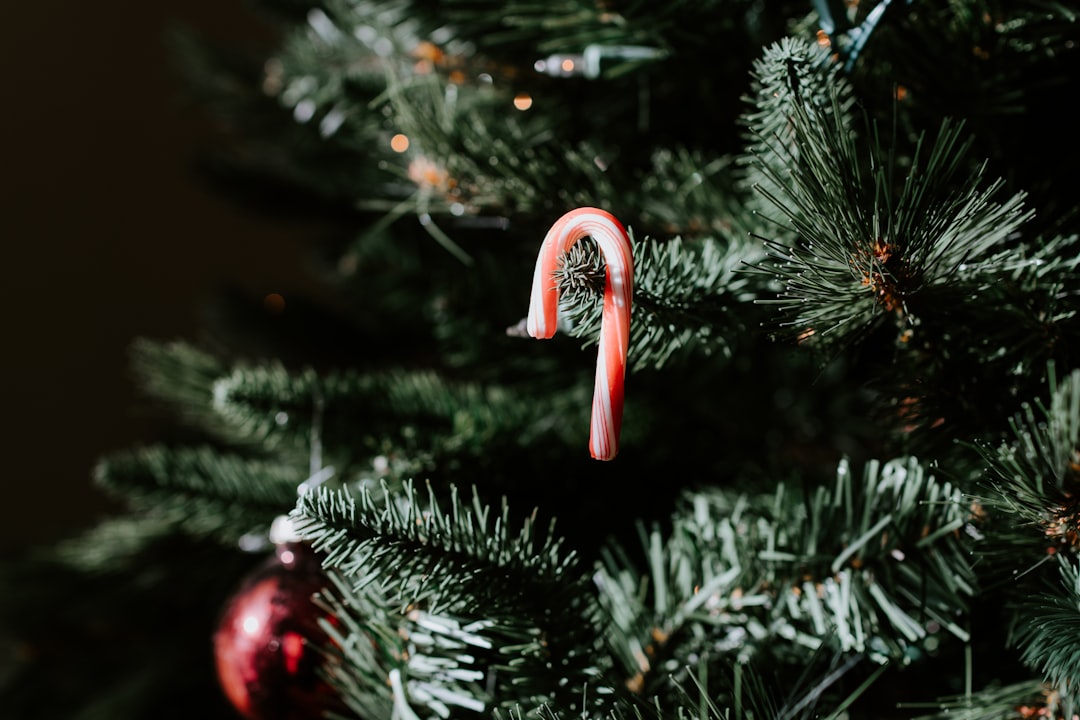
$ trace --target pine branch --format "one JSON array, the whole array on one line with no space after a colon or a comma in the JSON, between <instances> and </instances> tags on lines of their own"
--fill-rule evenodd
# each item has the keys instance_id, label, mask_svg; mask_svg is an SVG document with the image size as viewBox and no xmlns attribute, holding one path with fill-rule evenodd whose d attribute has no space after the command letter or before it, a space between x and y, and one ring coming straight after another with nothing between
<instances>
[{"instance_id":1,"label":"pine branch","mask_svg":"<svg viewBox=\"0 0 1080 720\"><path fill-rule=\"evenodd\" d=\"M301 116L322 126L335 117L335 134L350 131L349 146L365 148L372 160L364 165L380 167L382 192L372 193L368 183L360 207L386 214L387 222L412 215L431 236L466 264L472 263L470 253L459 243L459 225L477 216L544 211L553 214L560 189L585 185L597 188L589 196L593 205L615 197L595 159L604 153L585 146L575 147L551 129L556 116L534 117L513 108L516 91L506 68L477 53L475 42L457 42L443 12L424 13L408 2L330 3L312 14L306 32L297 33L283 61L281 102ZM375 95L354 97L352 83L380 87ZM405 145L392 146L392 135Z\"/></svg>"},{"instance_id":2,"label":"pine branch","mask_svg":"<svg viewBox=\"0 0 1080 720\"><path fill-rule=\"evenodd\" d=\"M469 679L478 671L501 688L493 695L498 706L553 704L568 708L580 701L580 691L603 666L596 613L574 553L565 551L550 527L546 534L535 530L535 516L526 519L515 537L507 505L496 519L475 493L471 504L465 504L454 489L445 510L438 502L429 486L427 502L423 502L408 482L400 493L384 488L381 508L370 491L362 490L357 503L349 493L317 490L301 497L292 515L299 534L325 555L323 564L352 583L352 593L374 592L395 603L407 620L443 637L468 632L470 645L490 648L482 655L451 655ZM413 646L410 666L430 658L431 667L444 667L439 641ZM558 663L557 680L550 675L551 662ZM508 673L506 686L497 671Z\"/></svg>"},{"instance_id":3,"label":"pine branch","mask_svg":"<svg viewBox=\"0 0 1080 720\"><path fill-rule=\"evenodd\" d=\"M82 572L91 573L115 572L119 568L131 567L144 552L155 544L165 541L175 534L174 518L167 514L142 514L107 518L80 535L57 544L50 553L60 565Z\"/></svg>"},{"instance_id":4,"label":"pine branch","mask_svg":"<svg viewBox=\"0 0 1080 720\"><path fill-rule=\"evenodd\" d=\"M138 383L142 390L152 397L171 406L178 420L184 421L193 428L206 432L223 441L241 442L242 438L238 437L213 409L213 387L216 380L227 373L227 367L221 360L189 343L181 341L164 342L140 337L134 341L130 349L131 364Z\"/></svg>"},{"instance_id":5,"label":"pine branch","mask_svg":"<svg viewBox=\"0 0 1080 720\"><path fill-rule=\"evenodd\" d=\"M1059 386L1053 365L1048 372L1049 402L1040 399L1024 404L1022 412L1011 420L1011 437L996 448L985 442L976 446L987 464L987 478L978 500L994 515L999 514L1008 521L994 533L995 544L1014 559L1034 564L1042 561L1048 553L1074 553L1080 545L1080 520L1076 499L1080 489L1078 462L1080 450L1080 371L1071 372Z\"/></svg>"},{"instance_id":6,"label":"pine branch","mask_svg":"<svg viewBox=\"0 0 1080 720\"><path fill-rule=\"evenodd\" d=\"M639 185L649 185L652 151L638 152L636 139L649 130L646 108L638 125L605 121L622 117L645 100L640 84L606 83L601 94L530 68L517 67L521 59L488 56L499 43L495 30L477 39L477 27L493 19L497 25L544 30L545 39L519 38L517 42L534 43L539 57L561 46L580 54L586 46L614 54L612 76L664 60L665 50L651 41L664 32L677 33L684 44L689 40L674 19L684 22L689 10L701 15L696 30L715 25L741 46L749 25L761 23L765 16L735 2L727 11L748 17L743 25L726 12L715 14L693 3L666 8L655 19L635 13L630 21L592 6L583 12L600 21L599 35L583 46L578 22L567 24L567 14L551 8L522 4L520 14L504 8L484 21L468 21L468 42L461 41L455 20L472 13L460 6L428 8L424 2L329 3L309 17L309 27L297 33L281 59L280 99L303 123L318 125L328 145L338 144L337 134L355 133L346 141L349 149L364 147L385 175L382 192L371 193L371 182L361 206L387 214L388 221L413 215L437 241L469 265L474 255L465 242L470 225L505 222L509 216L556 217L572 206L599 205L626 217L646 206L655 209L673 205L670 194L652 195ZM385 92L375 97L357 96L352 86L383 82ZM654 50L646 59L618 60L619 48ZM390 150L390 136L409 139L407 149ZM703 44L698 50L716 62L712 44ZM725 53L725 63L740 64L739 55ZM693 56L679 58L680 63L695 63ZM514 105L524 98L529 112ZM374 117L382 123L378 130L369 121ZM333 132L321 130L332 119Z\"/></svg>"},{"instance_id":7,"label":"pine branch","mask_svg":"<svg viewBox=\"0 0 1080 720\"><path fill-rule=\"evenodd\" d=\"M892 316L901 329L910 327L942 306L944 299L978 302L977 287L1011 272L1028 258L1016 258L1011 236L1033 215L1022 210L1023 194L1016 194L1000 205L990 200L1002 186L1001 181L980 188L984 168L979 165L960 178L970 141L961 140L962 125L945 121L929 150L920 135L900 189L894 176L901 162L901 148L885 149L876 134L868 166L864 164L835 93L830 111L822 113L813 108L794 106L792 117L799 154L788 157L792 170L789 178L767 164L760 167L776 184L786 188L780 198L763 192L784 212L799 241L789 248L783 241L767 241L774 260L768 265L784 288L773 302L779 309L779 325L804 338L814 336L840 345L867 331L874 322Z\"/></svg>"},{"instance_id":8,"label":"pine branch","mask_svg":"<svg viewBox=\"0 0 1080 720\"><path fill-rule=\"evenodd\" d=\"M524 114L514 108L514 87L503 83L492 87L458 86L436 75L389 77L387 99L397 126L410 140L410 167L404 172L420 182L414 198L415 214L449 214L556 217L570 207L594 204L622 214L630 207L605 170L618 154L613 146L599 146L591 141L573 141L572 118L565 108L556 107L541 115ZM429 168L417 177L416 169ZM453 102L446 102L447 94L453 95Z\"/></svg>"},{"instance_id":9,"label":"pine branch","mask_svg":"<svg viewBox=\"0 0 1080 720\"><path fill-rule=\"evenodd\" d=\"M316 597L315 602L333 619L321 621L320 625L329 640L319 649L327 656L321 667L344 705L363 718L390 717L394 709L395 698L388 680L392 671L405 667L408 650L403 633L399 631L402 618L399 608L383 601L375 593L356 590L338 572L327 572L328 584Z\"/></svg>"},{"instance_id":10,"label":"pine branch","mask_svg":"<svg viewBox=\"0 0 1080 720\"><path fill-rule=\"evenodd\" d=\"M546 535L535 530L532 518L525 521L517 537L511 537L509 509L505 504L499 519L490 520L490 510L475 494L471 506L464 504L453 489L447 512L441 508L429 486L427 503L422 501L409 481L399 493L382 487L383 503L381 509L371 491L362 488L358 503L346 491L320 491L302 494L292 515L298 526L297 531L318 549L328 552L323 564L365 584L381 576L402 579L399 593L406 603L425 603L425 607L436 608L447 603L452 608L462 603L441 600L439 588L426 585L423 579L438 571L441 564L470 566L506 574L505 583L527 587L546 583L569 584L576 589L580 580L574 578L575 556L562 550L560 540L550 532ZM495 603L502 588L490 585L489 578L476 578L468 597Z\"/></svg>"},{"instance_id":11,"label":"pine branch","mask_svg":"<svg viewBox=\"0 0 1080 720\"><path fill-rule=\"evenodd\" d=\"M1059 553L1058 560L1061 586L1056 593L1044 592L1019 601L1014 605L1015 615L1010 641L1022 650L1021 658L1029 667L1042 673L1046 683L1065 697L1072 697L1080 680L1080 577L1075 558Z\"/></svg>"},{"instance_id":12,"label":"pine branch","mask_svg":"<svg viewBox=\"0 0 1080 720\"><path fill-rule=\"evenodd\" d=\"M828 49L809 41L793 37L786 37L766 47L762 56L753 63L751 91L743 101L750 106L739 118L747 148L739 160L741 185L750 192L748 200L755 211L776 224L784 219L783 213L777 211L793 201L787 177L793 163L803 150L793 119L797 107L812 106L815 111L806 114L810 122L835 122L850 132L848 119L854 102L853 90L840 73L840 66L833 62ZM847 172L846 168L838 163L837 172ZM828 101L831 95L835 100L831 106Z\"/></svg>"},{"instance_id":13,"label":"pine branch","mask_svg":"<svg viewBox=\"0 0 1080 720\"><path fill-rule=\"evenodd\" d=\"M95 478L98 484L130 506L134 512L164 519L187 534L199 537L208 536L229 544L235 544L244 533L268 528L273 519L288 512L295 503L298 486L306 477L302 469L274 461L256 460L223 453L208 447L174 449L163 446L152 446L115 454L102 460L96 467Z\"/></svg>"},{"instance_id":14,"label":"pine branch","mask_svg":"<svg viewBox=\"0 0 1080 720\"><path fill-rule=\"evenodd\" d=\"M631 331L628 358L633 368L662 367L674 358L683 360L695 353L730 357L738 338L749 331L741 314L753 296L752 276L741 272L749 259L758 257L747 243L724 246L711 240L687 242L677 239L662 243L646 239L639 241L632 239L635 265ZM562 316L573 336L588 338L587 346L599 341L605 278L604 259L592 239L585 239L570 248L556 274L559 285Z\"/></svg>"},{"instance_id":15,"label":"pine branch","mask_svg":"<svg viewBox=\"0 0 1080 720\"><path fill-rule=\"evenodd\" d=\"M370 592L366 594L333 575L335 590L323 593L321 602L332 610L336 622L323 624L332 640L326 651L336 659L325 666L347 706L362 717L387 715L393 710L421 705L432 710L440 717L484 712L493 697L481 683L485 673L461 665L461 658L490 649L490 638L483 633L491 624L482 620L466 626L450 617L430 615L414 608L402 615L387 611ZM692 675L694 691L679 689L679 698L665 705L656 700L650 709L637 702L622 701L609 709L605 715L613 720L677 717L711 720L729 717L729 710L717 707L703 673ZM750 707L762 717L808 718L820 716L812 704L794 712L777 712L776 688L763 684L753 670L736 663L732 680L743 688L732 695L742 700L733 707L734 717L743 717ZM525 718L596 717L590 711L570 712L547 703L534 708L506 703L490 708L494 717ZM790 688L786 695L795 698L800 688ZM583 698L589 697L590 688L583 689Z\"/></svg>"},{"instance_id":16,"label":"pine branch","mask_svg":"<svg viewBox=\"0 0 1080 720\"><path fill-rule=\"evenodd\" d=\"M1038 680L1027 680L1003 686L991 686L974 692L942 698L936 702L918 703L904 703L901 709L916 710L933 709L938 712L917 716L912 720L1015 720L1028 710L1035 716L1044 716L1039 710L1049 711L1048 717L1073 717L1072 701L1065 697L1063 704L1052 700L1053 692Z\"/></svg>"},{"instance_id":17,"label":"pine branch","mask_svg":"<svg viewBox=\"0 0 1080 720\"><path fill-rule=\"evenodd\" d=\"M676 147L656 149L646 176L641 181L640 223L652 233L663 233L664 237L680 237L685 240L714 239L725 247L747 243L752 235L761 234L766 227L753 209L760 204L744 177L745 170L732 155L713 157L700 150Z\"/></svg>"},{"instance_id":18,"label":"pine branch","mask_svg":"<svg viewBox=\"0 0 1080 720\"><path fill-rule=\"evenodd\" d=\"M174 31L169 38L176 60L175 71L185 82L188 94L205 106L220 123L220 142L199 157L200 168L218 192L254 206L264 213L269 205L275 213L325 217L328 210L338 213L352 212L350 205L357 194L386 183L385 173L369 160L380 145L374 142L381 127L380 117L368 112L356 111L381 89L372 85L370 74L358 76L353 65L347 75L335 74L343 66L324 52L314 52L301 41L287 40L279 53L267 59L221 47L192 31ZM291 19L279 28L301 27L295 36L304 36L302 20L312 7L290 10ZM337 98L322 92L317 105L306 96L316 79L339 94ZM337 102L347 92L353 101Z\"/></svg>"},{"instance_id":19,"label":"pine branch","mask_svg":"<svg viewBox=\"0 0 1080 720\"><path fill-rule=\"evenodd\" d=\"M674 18L685 18L687 4L697 6L703 3L688 3L682 0L664 7L654 14L636 14L624 16L589 0L565 0L550 4L515 1L495 4L489 0L454 0L446 4L449 16L461 26L470 28L470 34L483 38L484 45L492 48L504 45L519 47L523 45L532 46L543 52L581 51L590 41L611 46L654 44L658 41L659 31L674 22ZM666 21L664 15L671 15Z\"/></svg>"},{"instance_id":20,"label":"pine branch","mask_svg":"<svg viewBox=\"0 0 1080 720\"><path fill-rule=\"evenodd\" d=\"M665 3L604 4L585 0L562 0L556 3L537 3L520 0L496 3L489 0L455 0L435 4L459 32L478 44L484 53L520 61L520 48L527 47L540 54L579 55L590 45L604 48L647 47L660 50L656 55L624 58L615 53L602 64L598 77L605 79L647 74L657 65L677 54L695 64L708 56L715 64L726 61L741 71L736 59L718 57L715 48L720 45L732 52L738 47L749 47L782 31L777 7L758 8L741 0L676 0Z\"/></svg>"},{"instance_id":21,"label":"pine branch","mask_svg":"<svg viewBox=\"0 0 1080 720\"><path fill-rule=\"evenodd\" d=\"M919 648L938 627L965 641L968 633L956 613L967 607L975 584L967 549L957 532L969 521L961 492L947 483L939 482L912 457L884 463L868 462L861 479L854 478L846 462L838 466L835 485L798 498L781 486L775 492L752 495L710 490L687 496L666 538L656 528L644 536L648 573L642 577L622 555L609 554L598 578L602 602L613 624L610 636L625 673L647 696L659 692L669 677L677 678L703 644L713 649L712 662L723 664L751 659L800 667L808 648L864 655L875 663L907 662L923 653Z\"/></svg>"},{"instance_id":22,"label":"pine branch","mask_svg":"<svg viewBox=\"0 0 1080 720\"><path fill-rule=\"evenodd\" d=\"M215 407L238 432L274 448L306 450L316 437L326 464L345 466L365 457L387 454L413 458L417 472L432 462L448 470L456 458L481 459L500 445L512 448L525 447L554 434L563 444L576 442L578 438L561 418L578 415L580 405L572 394L542 398L529 397L528 401L506 388L449 381L433 371L397 371L367 374L352 370L320 375L311 370L293 373L278 365L237 369L215 384Z\"/></svg>"},{"instance_id":23,"label":"pine branch","mask_svg":"<svg viewBox=\"0 0 1080 720\"><path fill-rule=\"evenodd\" d=\"M945 5L922 2L893 2L886 21L875 32L868 57L856 67L856 75L876 81L882 90L898 89L913 117L940 117L966 106L971 122L995 126L997 136L1009 134L1000 124L1010 117L1032 112L1032 104L1041 92L1054 92L1064 84L1062 58L1075 51L1074 44L1080 31L1076 10L1057 1L1025 0L1001 6L981 0L967 0ZM940 62L950 48L965 48L967 52L949 54L950 73L940 73ZM878 63L879 58L893 58L887 70Z\"/></svg>"}]
</instances>

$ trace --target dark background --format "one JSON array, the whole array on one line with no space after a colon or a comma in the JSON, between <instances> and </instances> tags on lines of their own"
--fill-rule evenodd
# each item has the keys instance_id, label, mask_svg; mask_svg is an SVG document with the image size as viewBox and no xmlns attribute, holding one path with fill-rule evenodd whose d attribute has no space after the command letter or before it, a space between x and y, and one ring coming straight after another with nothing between
<instances>
[{"instance_id":1,"label":"dark background","mask_svg":"<svg viewBox=\"0 0 1080 720\"><path fill-rule=\"evenodd\" d=\"M178 23L242 48L266 45L273 36L242 1L66 3L8 3L0 26L0 236L3 240L2 320L4 344L0 374L0 400L7 421L2 431L0 551L49 542L85 526L111 506L91 484L92 466L103 453L138 443L152 434L128 361L128 347L136 337L193 338L210 299L223 284L235 285L258 297L280 292L288 302L290 290L304 286L303 247L314 240L313 229L260 217L231 204L208 187L193 170L194 153L211 138L213 130L206 112L187 99L166 40L166 31Z\"/></svg>"}]
</instances>

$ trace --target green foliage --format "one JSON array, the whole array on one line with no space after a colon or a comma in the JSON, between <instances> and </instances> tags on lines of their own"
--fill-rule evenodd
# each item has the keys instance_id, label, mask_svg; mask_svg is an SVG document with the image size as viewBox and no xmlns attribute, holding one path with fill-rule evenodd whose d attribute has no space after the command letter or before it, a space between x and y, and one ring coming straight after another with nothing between
<instances>
[{"instance_id":1,"label":"green foliage","mask_svg":"<svg viewBox=\"0 0 1080 720\"><path fill-rule=\"evenodd\" d=\"M963 720L1015 720L1021 708L1029 708L1032 712L1049 711L1051 717L1072 717L1072 700L1063 697L1060 702L1052 699L1052 691L1039 681L1026 680L1003 686L994 686L960 695L945 697L933 703L906 703L905 708L913 711L917 709L933 709L938 711L931 714L919 714L914 720L945 720L958 717Z\"/></svg>"},{"instance_id":2,"label":"green foliage","mask_svg":"<svg viewBox=\"0 0 1080 720\"><path fill-rule=\"evenodd\" d=\"M265 531L276 516L285 514L295 502L297 487L305 479L307 468L225 454L207 446L174 449L162 446L154 446L112 455L98 464L95 476L98 484L130 506L134 512L159 519L160 524L182 528L187 535L216 537L223 542L236 543L243 534L259 530Z\"/></svg>"},{"instance_id":3,"label":"green foliage","mask_svg":"<svg viewBox=\"0 0 1080 720\"><path fill-rule=\"evenodd\" d=\"M130 350L131 366L134 374L146 395L169 408L178 420L184 421L190 428L213 435L222 440L226 438L234 442L242 442L241 438L229 434L229 428L212 408L213 383L226 372L226 365L222 360L189 343L181 341L163 342L140 337L132 343Z\"/></svg>"},{"instance_id":4,"label":"green foliage","mask_svg":"<svg viewBox=\"0 0 1080 720\"><path fill-rule=\"evenodd\" d=\"M841 616L863 603L881 608L880 617L862 619L874 633L894 633L894 639L876 637L882 648L891 644L902 663L907 642L927 639L926 631L900 607L918 601L909 588L896 601L871 578L906 574L907 563L938 563L954 599L971 594L965 554L948 545L959 520L955 492L923 475L920 465L909 460L868 468L861 487L853 488L844 465L833 494L819 494L810 519L782 493L732 498L688 497L693 512L675 515L676 529L665 539L654 530L646 540L649 580L636 579L630 562L616 546L595 577L598 606L576 561L553 532L538 535L529 517L515 538L507 506L494 524L478 495L467 505L453 492L444 510L430 489L425 503L407 482L403 493L363 491L357 502L343 491L315 491L302 496L293 515L298 532L321 552L334 580L324 599L340 622L327 625L333 640L327 650L342 660L328 665L356 709L409 701L439 714L451 705L479 711L492 702L505 709L543 705L551 713L579 712L581 682L593 686L598 708L626 709L624 684L638 694L655 684L683 685L751 662L750 647L793 666L798 653L777 645L819 643L813 638L833 636L828 653L875 656L859 645L868 633ZM568 693L518 680L510 698L489 689L505 672L528 673L529 664L560 656L561 678L579 678ZM731 695L703 695L701 702L771 703L749 667L727 680L743 689ZM806 573L838 574L832 566L859 559L858 580L846 582L848 593L829 593L827 578L819 601ZM866 531L860 527L877 503L893 508L897 516ZM808 607L776 594L783 587L810 589ZM816 704L793 692L788 717L800 717ZM613 623L606 642L621 667L612 667L599 647L603 622ZM767 557L757 557L761 544L748 534L777 532ZM796 629L812 615L832 628L816 635ZM707 665L692 658L704 635L714 637ZM813 552L813 545L827 538L842 548L836 557ZM825 690L850 670L851 663L812 695L834 694L843 688ZM402 688L386 693L385 674L397 672ZM932 529L928 536L905 541L915 523ZM801 541L811 546L799 556L791 552ZM742 591L753 578L762 578L751 592ZM946 629L962 636L959 627L946 620ZM848 526L857 532L837 535L836 528ZM585 644L592 652L565 654ZM755 521L753 507L766 511ZM855 688L850 702L866 688ZM857 597L867 591L875 600Z\"/></svg>"},{"instance_id":5,"label":"green foliage","mask_svg":"<svg viewBox=\"0 0 1080 720\"><path fill-rule=\"evenodd\" d=\"M707 490L686 496L673 516L670 533L641 529L647 571L642 577L622 552L609 553L598 579L604 605L615 624L616 650L627 674L640 673L649 692L692 667L703 646L711 649L706 658L722 667L733 662L799 667L808 650L852 654L880 663L906 664L917 660L942 640L933 633L942 630L964 641L969 637L961 615L977 589L968 551L958 532L968 521L960 490L937 480L912 457L884 463L869 462L858 479L845 461L838 467L835 484L801 496L782 485L772 492L742 493Z\"/></svg>"},{"instance_id":6,"label":"green foliage","mask_svg":"<svg viewBox=\"0 0 1080 720\"><path fill-rule=\"evenodd\" d=\"M756 210L775 222L783 219L783 206L796 202L788 197L793 191L786 177L793 172L789 164L805 150L793 119L799 109L806 109L801 115L807 123L835 124L844 135L850 132L848 118L853 100L851 88L824 46L789 36L765 48L763 56L754 61L751 92L744 100L750 106L741 117L747 142L746 153L741 159L744 186L762 197L755 202Z\"/></svg>"},{"instance_id":7,"label":"green foliage","mask_svg":"<svg viewBox=\"0 0 1080 720\"><path fill-rule=\"evenodd\" d=\"M172 38L194 95L229 128L204 162L226 194L279 216L299 211L331 226L318 251L330 308L296 299L272 327L223 298L208 344L142 339L133 346L133 377L176 425L145 446L103 456L95 477L119 507L97 526L23 562L2 565L0 603L0 647L32 648L0 670L0 703L6 718L228 717L205 648L218 609L269 538L267 525L287 512L325 564L323 672L344 703L343 717L441 718L884 718L906 710L983 720L1036 712L1070 716L1077 672L1077 453L1080 446L1080 341L1074 127L1060 100L1075 95L1080 28L1074 8L1046 0L864 3L715 0L704 2L273 0L258 4L279 32L271 47L248 56L181 33ZM575 244L558 269L563 334L543 346L521 337L536 252L551 222L578 205L603 206L634 231L635 286L621 455L599 464L585 454L594 346L600 330L605 260L591 238Z\"/></svg>"},{"instance_id":8,"label":"green foliage","mask_svg":"<svg viewBox=\"0 0 1080 720\"><path fill-rule=\"evenodd\" d=\"M347 466L383 453L411 457L418 472L426 456L437 458L441 467L451 466L450 457L479 457L497 443L512 446L533 442L558 430L548 418L562 410L559 402L536 401L527 405L506 388L451 381L433 371L399 371L363 374L351 371L319 375L313 369L294 373L278 365L238 368L215 384L215 408L237 431L270 447L307 448L314 432L324 450L324 461Z\"/></svg>"},{"instance_id":9,"label":"green foliage","mask_svg":"<svg viewBox=\"0 0 1080 720\"><path fill-rule=\"evenodd\" d=\"M695 352L730 357L739 338L747 333L746 321L735 311L752 296L753 289L746 274L741 272L749 257L757 257L755 250L738 243L726 249L718 242L708 239L698 242L684 242L678 238L662 243L647 239L632 242L635 264L635 278L629 356L634 367L663 367L675 354L688 355ZM591 239L585 239L571 248L557 272L563 317L573 336L589 338L587 345L596 344L600 335L605 271L599 251Z\"/></svg>"},{"instance_id":10,"label":"green foliage","mask_svg":"<svg viewBox=\"0 0 1080 720\"><path fill-rule=\"evenodd\" d=\"M993 515L1009 516L1011 529L1003 529L994 536L1001 547L1012 546L1015 558L1032 563L1041 562L1048 552L1074 552L1076 533L1080 530L1074 512L1074 498L1077 486L1077 453L1080 448L1080 372L1073 371L1058 386L1053 366L1049 374L1049 402L1039 399L1024 404L1023 411L1012 418L1010 437L996 446L986 443L978 447L987 465L987 476L979 499Z\"/></svg>"},{"instance_id":11,"label":"green foliage","mask_svg":"<svg viewBox=\"0 0 1080 720\"><path fill-rule=\"evenodd\" d=\"M999 205L989 200L1002 186L1001 181L981 189L981 166L959 181L956 175L964 170L966 145L961 139L962 127L945 122L927 151L921 137L903 168L906 178L900 182L895 149L885 150L877 139L868 165L857 149L856 138L843 121L840 103L835 99L826 115L796 107L791 117L800 154L788 158L789 179L764 166L776 184L791 183L785 196L771 198L786 215L799 240L791 247L773 241L773 268L784 287L777 300L782 325L801 335L810 334L841 345L867 330L875 322L892 315L901 331L919 324L922 306L932 313L943 293L977 303L976 289L1027 261L1007 242L1032 212L1022 213L1022 195L1016 195Z\"/></svg>"},{"instance_id":12,"label":"green foliage","mask_svg":"<svg viewBox=\"0 0 1080 720\"><path fill-rule=\"evenodd\" d=\"M1074 558L1058 555L1058 566L1063 591L1040 593L1018 604L1013 640L1023 651L1022 660L1042 674L1047 684L1066 696L1073 696L1080 667L1080 647L1077 642L1080 635L1080 578Z\"/></svg>"},{"instance_id":13,"label":"green foliage","mask_svg":"<svg viewBox=\"0 0 1080 720\"><path fill-rule=\"evenodd\" d=\"M503 687L495 702L505 707L553 702L560 707L572 707L595 671L599 633L584 577L573 552L563 549L560 537L535 527L534 518L526 518L515 535L510 511L506 504L496 518L475 493L471 503L464 503L453 489L444 509L430 488L425 502L408 482L400 493L381 488L381 502L365 489L356 502L347 492L315 491L302 495L292 516L298 533L324 555L323 566L337 571L352 587L340 586L346 596L341 609L358 611L357 632L366 632L362 619L381 603L360 601L360 592L386 598L381 607L393 603L408 622L401 626L410 643L399 659L407 678L421 667L420 678L409 690L413 701L445 701L454 689L446 690L445 681L486 679ZM542 681L543 669L553 662L559 667L557 678ZM443 692L423 691L438 678L443 678ZM484 694L478 699L457 704L485 706ZM352 638L345 646L364 641Z\"/></svg>"},{"instance_id":14,"label":"green foliage","mask_svg":"<svg viewBox=\"0 0 1080 720\"><path fill-rule=\"evenodd\" d=\"M978 448L986 463L987 476L977 497L988 513L986 556L999 562L999 574L1024 572L1025 585L1008 589L1014 613L1010 629L1010 642L1022 650L1022 661L1041 674L1049 687L1070 698L1073 694L1077 652L1070 627L1076 626L1078 594L1076 556L1078 526L1075 506L1077 454L1080 443L1080 372L1073 371L1059 385L1054 366L1048 370L1049 400L1035 399L1013 418L1007 439L996 446L986 442Z\"/></svg>"},{"instance_id":15,"label":"green foliage","mask_svg":"<svg viewBox=\"0 0 1080 720\"><path fill-rule=\"evenodd\" d=\"M430 487L428 501L423 503L409 482L399 495L382 488L382 503L378 502L370 491L363 490L358 505L346 491L316 491L302 494L293 515L297 531L318 550L326 550L325 567L340 569L346 577L358 576L358 582L367 583L383 574L407 583L398 591L404 604L421 602L441 610L438 585L422 590L411 583L426 585L438 563L461 563L463 568L476 564L500 568L508 583L551 582L573 572L573 553L565 554L557 537L550 533L537 533L531 521L526 521L516 538L511 534L509 508L505 507L497 520L489 520L490 511L475 494L471 505L464 504L454 490L449 501L449 511L441 510ZM478 598L499 608L498 589L490 586L486 579L468 591L469 603ZM441 560L430 552L416 552L429 545L438 549ZM460 600L451 605L455 608L466 603Z\"/></svg>"}]
</instances>

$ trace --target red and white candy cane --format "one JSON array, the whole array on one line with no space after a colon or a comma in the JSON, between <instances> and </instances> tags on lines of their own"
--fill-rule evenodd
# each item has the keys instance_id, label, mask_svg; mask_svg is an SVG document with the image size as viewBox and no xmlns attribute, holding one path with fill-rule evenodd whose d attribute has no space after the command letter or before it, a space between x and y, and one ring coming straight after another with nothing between
<instances>
[{"instance_id":1,"label":"red and white candy cane","mask_svg":"<svg viewBox=\"0 0 1080 720\"><path fill-rule=\"evenodd\" d=\"M559 259L579 240L589 235L597 242L605 258L606 279L590 429L590 451L593 459L610 460L616 456L623 412L625 367L628 349L633 281L633 259L629 236L623 225L607 211L584 206L568 212L553 225L544 239L535 268L527 324L528 334L537 339L550 339L556 332L559 293L554 275Z\"/></svg>"}]
</instances>

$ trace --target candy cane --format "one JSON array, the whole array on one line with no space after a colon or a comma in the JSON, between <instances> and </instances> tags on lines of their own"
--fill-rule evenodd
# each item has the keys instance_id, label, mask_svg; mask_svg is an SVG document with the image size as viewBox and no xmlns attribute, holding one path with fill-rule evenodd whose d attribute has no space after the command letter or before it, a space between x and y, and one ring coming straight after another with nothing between
<instances>
[{"instance_id":1,"label":"candy cane","mask_svg":"<svg viewBox=\"0 0 1080 720\"><path fill-rule=\"evenodd\" d=\"M542 244L535 268L527 324L528 334L537 339L550 339L556 332L559 293L554 273L559 259L580 239L590 235L598 244L605 257L606 279L590 429L590 451L593 459L611 460L617 455L623 408L625 367L628 349L633 279L633 259L629 236L622 224L608 212L596 208L584 207L567 212L549 230Z\"/></svg>"}]
</instances>

